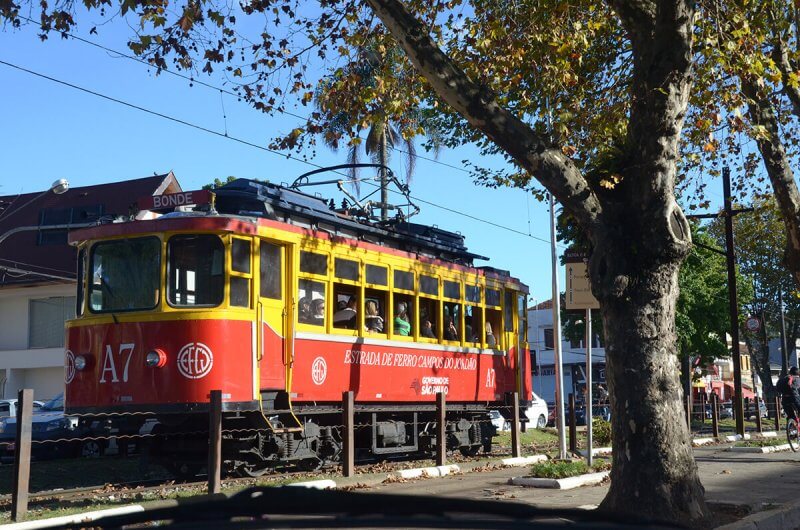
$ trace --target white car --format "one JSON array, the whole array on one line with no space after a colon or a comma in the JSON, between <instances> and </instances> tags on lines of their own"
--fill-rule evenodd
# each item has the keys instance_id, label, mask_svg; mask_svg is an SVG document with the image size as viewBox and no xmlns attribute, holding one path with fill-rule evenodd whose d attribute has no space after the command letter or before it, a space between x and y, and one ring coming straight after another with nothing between
<instances>
[{"instance_id":1,"label":"white car","mask_svg":"<svg viewBox=\"0 0 800 530\"><path fill-rule=\"evenodd\" d=\"M0 402L0 418L7 417L16 417L17 411L17 399L2 399ZM42 406L44 403L41 401L34 401L32 407L33 412L36 413L40 411Z\"/></svg>"},{"instance_id":2,"label":"white car","mask_svg":"<svg viewBox=\"0 0 800 530\"><path fill-rule=\"evenodd\" d=\"M510 430L510 426L508 420L505 419L498 410L490 410L489 413L492 423L495 427L497 431L506 431Z\"/></svg>"},{"instance_id":3,"label":"white car","mask_svg":"<svg viewBox=\"0 0 800 530\"><path fill-rule=\"evenodd\" d=\"M531 404L525 412L527 418L530 426L541 429L545 428L547 424L548 412L549 412L547 404L544 399L541 398L534 393L532 393L532 397Z\"/></svg>"}]
</instances>

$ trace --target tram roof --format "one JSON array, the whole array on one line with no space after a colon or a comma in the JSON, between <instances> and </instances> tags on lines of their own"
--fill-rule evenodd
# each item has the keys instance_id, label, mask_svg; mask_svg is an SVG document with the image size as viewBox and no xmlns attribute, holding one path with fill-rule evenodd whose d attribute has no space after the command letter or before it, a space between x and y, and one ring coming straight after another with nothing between
<instances>
[{"instance_id":1,"label":"tram roof","mask_svg":"<svg viewBox=\"0 0 800 530\"><path fill-rule=\"evenodd\" d=\"M478 259L488 260L488 258L468 251L462 234L443 230L437 227L408 222L400 219L394 219L383 222L371 222L351 216L344 211L335 209L323 198L283 186L246 179L238 179L214 190L217 210L221 213L267 218L293 224L310 225L338 236L355 237L411 252L418 252L464 265L473 266L473 260ZM480 267L498 273L510 275L509 271L504 271L490 267Z\"/></svg>"}]
</instances>

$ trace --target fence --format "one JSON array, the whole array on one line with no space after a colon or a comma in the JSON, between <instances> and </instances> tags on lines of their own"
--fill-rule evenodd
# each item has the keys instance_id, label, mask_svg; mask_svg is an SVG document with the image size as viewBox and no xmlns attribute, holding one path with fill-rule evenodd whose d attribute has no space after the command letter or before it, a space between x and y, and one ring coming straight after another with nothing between
<instances>
[{"instance_id":1,"label":"fence","mask_svg":"<svg viewBox=\"0 0 800 530\"><path fill-rule=\"evenodd\" d=\"M32 390L21 390L19 394L15 437L12 441L0 440L0 454L14 453L13 472L11 483L11 519L15 521L23 520L28 510L30 491L72 488L76 486L101 486L105 484L119 485L121 475L131 478L131 457L139 456L140 462L147 462L147 445L158 442L169 443L177 436L192 435L208 437L207 488L208 493L219 493L222 487L223 465L222 443L224 436L257 429L223 429L222 392L215 390L209 394L208 426L193 425L194 430L164 433L142 430L135 433L91 433L80 431L76 437L43 439L36 435L43 434L45 428L36 423L32 412L33 394ZM356 423L358 408L352 392L343 392L341 407L341 423L334 428L341 440L341 475L349 477L356 475L356 429L370 426ZM447 442L451 434L447 429L447 402L443 393L437 393L435 405L435 450L433 454L436 465L445 465L448 459ZM501 412L510 419L511 436L510 447L501 449L501 455L505 450L515 457L522 456L520 422L519 396L515 392L509 396L508 405L501 408ZM88 445L94 444L101 449L114 445L118 447L117 456L98 460L59 460L35 461L36 457L53 456L64 447L65 454L72 455ZM55 484L50 480L32 482L31 475L39 466L40 477L64 474L64 482ZM162 471L155 480L164 482L176 476ZM91 423L92 415L77 415L79 421ZM144 478L151 476L142 472L133 483L144 483ZM135 414L117 414L118 419L123 420ZM92 483L93 470L99 473L98 479ZM65 468L64 473L53 471L57 468ZM118 467L125 469L120 472L113 471ZM64 421L69 421L69 417L64 415Z\"/></svg>"},{"instance_id":2,"label":"fence","mask_svg":"<svg viewBox=\"0 0 800 530\"><path fill-rule=\"evenodd\" d=\"M178 462L170 472L147 465L147 446L154 444L171 444L178 436L194 436L202 440L207 439L198 450L207 461L207 485L201 486L195 482L193 487L215 493L221 492L224 469L222 446L224 438L249 433L259 434L260 429L235 429L223 422L221 391L212 391L209 396L209 412L201 424L195 423L185 430L165 432L143 428L135 432L80 433L78 438L41 439L43 428L34 421L32 411L33 393L29 390L20 391L16 433L13 442L0 440L0 454L13 445L14 466L0 466L0 484L9 483L11 494L11 516L13 520L23 519L28 509L29 492L73 488L77 486L126 485L157 483L188 475L197 481L200 468L181 469ZM509 430L493 439L492 454L515 457L546 453L557 455L558 439L554 430L528 430L520 420L519 395L510 394L504 406L498 408L499 418L481 420ZM334 458L341 463L340 474L346 478L371 470L371 464L356 466L356 438L358 430L369 428L369 424L355 422L365 410L354 400L353 392L343 392L341 404L341 415L330 420L340 451ZM693 435L718 437L736 432L733 411L712 397L712 402L702 400L686 401L686 416ZM444 394L437 394L431 436L435 443L421 458L431 458L437 466L472 456L468 451L462 456L447 451L447 445L453 434L447 430L448 406ZM746 428L753 433L771 428L780 429L783 425L778 400L771 400L762 407L748 400L745 409ZM75 443L99 447L98 454L105 448L118 447L117 454L99 459L37 461L31 466L32 457L50 456L58 452L59 443L75 449ZM585 406L582 411L573 394L569 396L565 413L570 454L575 454L587 449L586 434L579 425L578 412L586 419ZM606 438L595 436L595 445L608 445L610 433L606 428ZM122 421L136 415L137 424L143 422L142 414L118 415ZM78 416L81 421L91 423L92 417ZM404 462L396 465L417 466L417 462L411 463ZM10 471L13 476L3 479L2 473Z\"/></svg>"}]
</instances>

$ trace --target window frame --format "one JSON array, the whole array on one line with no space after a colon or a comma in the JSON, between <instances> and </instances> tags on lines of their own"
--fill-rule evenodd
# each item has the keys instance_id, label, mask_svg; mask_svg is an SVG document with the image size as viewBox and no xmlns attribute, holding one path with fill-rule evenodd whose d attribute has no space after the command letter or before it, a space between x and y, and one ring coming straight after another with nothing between
<instances>
[{"instance_id":1,"label":"window frame","mask_svg":"<svg viewBox=\"0 0 800 530\"><path fill-rule=\"evenodd\" d=\"M225 283L225 300L229 309L238 310L250 310L253 308L254 294L254 238L251 236L243 236L230 234L224 242L226 252L225 265L227 275ZM246 241L249 249L248 272L244 272L235 270L233 261L234 245L234 241ZM232 296L233 290L233 282L234 278L239 278L247 281L248 291L248 302L246 306L233 304Z\"/></svg>"},{"instance_id":2,"label":"window frame","mask_svg":"<svg viewBox=\"0 0 800 530\"><path fill-rule=\"evenodd\" d=\"M164 294L163 299L169 308L182 311L189 310L206 310L210 308L223 308L227 307L229 282L227 272L229 258L225 238L216 233L200 232L183 232L179 233L171 233L164 239L163 250L164 265L162 266L163 276L163 289ZM222 297L219 303L215 304L189 305L183 305L173 304L170 298L169 292L169 288L172 278L170 274L170 244L173 238L185 237L186 236L213 236L217 238L221 244L223 256L223 282Z\"/></svg>"},{"instance_id":3,"label":"window frame","mask_svg":"<svg viewBox=\"0 0 800 530\"><path fill-rule=\"evenodd\" d=\"M153 311L159 308L162 299L166 298L164 283L165 266L164 253L165 242L162 238L154 234L150 234L129 238L116 238L98 241L91 245L89 256L89 266L87 270L87 282L86 305L90 314L100 315L148 311ZM88 280L90 274L94 276L94 266L96 251L97 248L105 245L117 243L126 239L131 240L137 240L152 239L159 242L158 260L157 269L157 283L159 290L158 298L152 306L142 308L126 309L95 310L92 306L91 297L93 291L92 287L93 283Z\"/></svg>"}]
</instances>

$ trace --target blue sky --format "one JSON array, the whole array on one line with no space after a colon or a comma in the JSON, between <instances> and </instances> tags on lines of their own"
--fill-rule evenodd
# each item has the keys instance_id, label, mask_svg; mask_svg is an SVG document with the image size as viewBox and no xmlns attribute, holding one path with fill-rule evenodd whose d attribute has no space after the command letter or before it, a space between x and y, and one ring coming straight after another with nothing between
<instances>
[{"instance_id":1,"label":"blue sky","mask_svg":"<svg viewBox=\"0 0 800 530\"><path fill-rule=\"evenodd\" d=\"M266 178L273 182L290 182L313 167L115 103L0 64L0 83L3 100L0 137L0 196L46 189L57 178L67 178L73 186L110 182L174 171L184 189L196 189L218 177ZM264 146L279 132L293 129L300 121L286 115L267 116L228 96L211 89L165 74L156 77L152 69L72 39L64 39L54 34L42 43L31 26L0 32L0 60L221 133ZM455 150L443 149L437 161L455 168L419 158L411 190L413 196L508 228L501 228L423 203L421 214L412 220L464 234L470 251L492 258L487 264L507 270L530 286L532 297L539 301L550 299L551 287L548 208L523 191L514 189L495 190L475 186L461 168L463 159L475 160L479 155L476 149L466 147ZM111 23L90 39L126 53L125 39L131 33L127 26ZM344 149L337 154L321 146L312 161L320 166L345 163ZM399 153L391 164L396 173L404 174ZM216 79L201 78L216 85ZM498 168L503 160L491 162ZM303 116L305 107L295 111ZM560 281L563 290L563 266Z\"/></svg>"}]
</instances>

